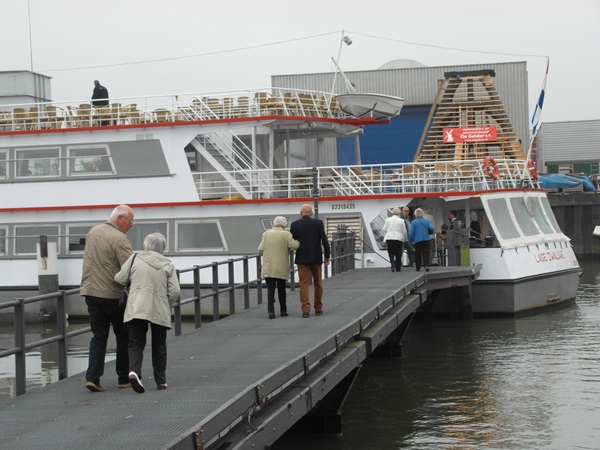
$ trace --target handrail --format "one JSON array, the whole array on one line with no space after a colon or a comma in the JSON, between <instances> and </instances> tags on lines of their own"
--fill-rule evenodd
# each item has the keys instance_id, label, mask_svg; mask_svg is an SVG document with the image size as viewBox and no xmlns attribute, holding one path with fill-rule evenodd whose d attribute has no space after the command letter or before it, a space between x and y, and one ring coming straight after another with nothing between
<instances>
[{"instance_id":1,"label":"handrail","mask_svg":"<svg viewBox=\"0 0 600 450\"><path fill-rule=\"evenodd\" d=\"M483 160L469 160L445 162L443 169L439 162L401 163L393 163L366 165L303 167L280 169L246 169L244 179L235 180L242 184L244 180L261 180L261 184L254 186L245 183L244 188L256 187L252 192L252 198L272 198L313 197L313 173L316 169L317 190L320 196L357 196L378 194L415 193L440 193L488 190L508 188L539 187L539 181L532 178L527 170L522 180L523 169L528 165L525 160L499 159L495 161L498 167L498 174L494 179L486 168ZM218 171L192 172L200 200L226 199L236 195L244 196L244 192L237 191L230 178ZM234 179L238 170L229 173Z\"/></svg>"},{"instance_id":2,"label":"handrail","mask_svg":"<svg viewBox=\"0 0 600 450\"><path fill-rule=\"evenodd\" d=\"M308 90L269 88L228 91L192 93L138 97L110 97L109 105L99 107L91 105L90 99L74 100L63 102L50 101L0 105L0 131L48 130L57 129L99 127L114 125L138 125L142 124L214 120L234 118L275 116L344 118L352 117L339 109L337 103L331 101L329 93Z\"/></svg>"},{"instance_id":3,"label":"handrail","mask_svg":"<svg viewBox=\"0 0 600 450\"><path fill-rule=\"evenodd\" d=\"M58 343L58 370L59 380L68 377L68 339L91 331L91 327L71 331L67 331L66 301L68 296L80 294L80 288L47 293L0 303L0 310L14 308L14 319L15 347L0 351L0 358L15 355L16 396L23 395L26 391L26 351L54 343ZM261 255L253 254L202 265L195 265L188 268L176 269L178 280L183 273L193 273L193 296L185 299L178 297L173 306L173 326L176 337L181 335L183 318L182 307L189 304L194 304L194 324L196 329L201 327L201 300L212 298L212 321L221 319L220 306L220 296L228 293L228 315L235 314L236 291L243 290L244 309L250 309L250 286L256 287L257 304L263 304L263 279L261 275ZM57 335L26 344L25 323L25 305L47 300L57 300L56 317ZM341 235L331 240L331 276L354 269L354 237L349 235ZM295 290L295 281L293 265L293 252L290 252L290 289ZM242 264L243 282L234 283L234 274L237 264ZM256 260L256 278L251 279L249 267L250 260ZM201 271L210 272L210 283L201 285ZM226 277L221 277L219 271L220 266L227 266ZM330 275L327 265L323 274L327 279Z\"/></svg>"}]
</instances>

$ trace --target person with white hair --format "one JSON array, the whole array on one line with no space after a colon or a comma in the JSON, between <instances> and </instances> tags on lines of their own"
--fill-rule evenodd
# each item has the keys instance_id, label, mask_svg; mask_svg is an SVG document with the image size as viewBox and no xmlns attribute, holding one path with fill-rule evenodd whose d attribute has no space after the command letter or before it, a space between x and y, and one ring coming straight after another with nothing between
<instances>
[{"instance_id":1,"label":"person with white hair","mask_svg":"<svg viewBox=\"0 0 600 450\"><path fill-rule=\"evenodd\" d=\"M417 208L414 213L416 218L412 221L409 233L409 241L414 243L415 249L415 261L416 271L420 271L421 266L425 266L425 271L429 272L430 256L430 235L435 233L435 231L428 219L424 217L424 212L421 208Z\"/></svg>"},{"instance_id":2,"label":"person with white hair","mask_svg":"<svg viewBox=\"0 0 600 450\"><path fill-rule=\"evenodd\" d=\"M277 289L281 317L288 316L286 298L286 281L290 276L289 255L289 251L298 249L300 245L299 241L295 240L290 232L285 229L287 222L286 218L282 216L276 216L273 222L274 228L263 233L261 242L258 248L258 252L262 257L262 265L261 274L265 279L267 287L267 295L268 301L267 306L269 319L273 319L276 317L274 308L275 300L275 290Z\"/></svg>"},{"instance_id":3,"label":"person with white hair","mask_svg":"<svg viewBox=\"0 0 600 450\"><path fill-rule=\"evenodd\" d=\"M405 222L400 216L402 211L398 208L393 208L392 212L392 216L386 219L383 228L384 234L384 240L387 245L387 249L390 260L391 268L391 272L400 272L402 268L402 263L403 243L408 240L407 234L408 235Z\"/></svg>"},{"instance_id":4,"label":"person with white hair","mask_svg":"<svg viewBox=\"0 0 600 450\"><path fill-rule=\"evenodd\" d=\"M123 291L123 287L114 282L114 276L132 253L132 248L126 232L134 226L134 212L128 205L118 205L112 212L107 222L93 227L86 236L80 293L85 299L89 315L92 334L90 344L85 387L92 392L103 392L105 389L100 380L104 373L105 355L111 325L116 339L116 368L119 389L131 387L128 377L129 366L128 355L128 331L123 322L124 306L120 301Z\"/></svg>"},{"instance_id":5,"label":"person with white hair","mask_svg":"<svg viewBox=\"0 0 600 450\"><path fill-rule=\"evenodd\" d=\"M166 249L166 238L160 233L156 232L146 236L143 243L144 252L132 255L124 264L114 278L117 283L124 286L130 281L129 294L125 311L124 320L128 327L129 335L129 380L134 391L142 394L145 390L142 381L142 364L148 326L150 326L152 337L151 343L153 374L158 391L166 389L167 344L166 346L167 331L171 328L171 309L180 292L180 286L175 268L172 262L163 255Z\"/></svg>"}]
</instances>

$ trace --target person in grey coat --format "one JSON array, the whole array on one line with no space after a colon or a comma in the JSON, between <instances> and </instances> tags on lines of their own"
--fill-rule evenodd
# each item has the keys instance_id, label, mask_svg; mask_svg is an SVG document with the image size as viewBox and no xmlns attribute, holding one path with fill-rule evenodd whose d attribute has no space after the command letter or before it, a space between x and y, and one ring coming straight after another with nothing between
<instances>
[{"instance_id":1,"label":"person in grey coat","mask_svg":"<svg viewBox=\"0 0 600 450\"><path fill-rule=\"evenodd\" d=\"M144 251L138 254L132 255L123 265L121 269L114 278L117 283L124 285L131 281L127 303L123 321L128 324L129 336L129 379L134 390L139 393L143 393L145 389L141 381L142 373L143 352L146 344L146 336L149 324L152 332L152 362L155 382L159 391L167 388L166 378L167 350L166 342L167 330L171 328L171 307L180 294L180 286L173 263L167 258L163 256L166 248L166 238L160 233L154 233L147 236L144 240Z\"/></svg>"},{"instance_id":2,"label":"person in grey coat","mask_svg":"<svg viewBox=\"0 0 600 450\"><path fill-rule=\"evenodd\" d=\"M289 251L298 249L300 245L299 241L295 240L290 232L285 230L287 223L286 217L278 216L273 221L274 227L263 234L258 250L259 254L263 257L262 264L261 274L265 279L267 285L268 307L268 313L270 320L275 318L274 304L275 302L275 290L277 289L280 308L280 313L282 317L288 316L286 298L286 281L289 277L290 273L289 260Z\"/></svg>"}]
</instances>

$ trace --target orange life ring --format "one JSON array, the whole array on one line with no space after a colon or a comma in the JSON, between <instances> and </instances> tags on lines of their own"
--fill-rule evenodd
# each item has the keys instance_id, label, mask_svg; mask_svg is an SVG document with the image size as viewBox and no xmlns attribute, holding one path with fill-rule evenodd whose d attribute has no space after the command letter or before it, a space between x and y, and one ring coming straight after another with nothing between
<instances>
[{"instance_id":1,"label":"orange life ring","mask_svg":"<svg viewBox=\"0 0 600 450\"><path fill-rule=\"evenodd\" d=\"M527 164L528 172L531 178L537 181L539 177L539 173L535 163L532 159L527 159Z\"/></svg>"},{"instance_id":2,"label":"orange life ring","mask_svg":"<svg viewBox=\"0 0 600 450\"><path fill-rule=\"evenodd\" d=\"M493 157L489 156L488 155L485 159L485 167L488 174L492 179L497 180L499 176L499 171L500 173L499 167L496 163Z\"/></svg>"}]
</instances>

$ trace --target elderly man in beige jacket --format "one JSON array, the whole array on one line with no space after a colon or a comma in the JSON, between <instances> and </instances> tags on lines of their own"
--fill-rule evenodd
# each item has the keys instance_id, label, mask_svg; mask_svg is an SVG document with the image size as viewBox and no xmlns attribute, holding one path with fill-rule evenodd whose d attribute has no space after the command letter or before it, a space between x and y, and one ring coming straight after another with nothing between
<instances>
[{"instance_id":1,"label":"elderly man in beige jacket","mask_svg":"<svg viewBox=\"0 0 600 450\"><path fill-rule=\"evenodd\" d=\"M289 260L289 251L298 249L301 243L294 239L289 231L285 230L287 223L286 217L278 216L273 221L274 227L263 234L261 242L258 248L258 253L263 256L261 273L267 285L268 301L268 312L270 320L275 318L274 304L275 302L275 291L277 288L280 308L280 313L282 317L288 316L286 298L286 281L289 277L290 273Z\"/></svg>"},{"instance_id":2,"label":"elderly man in beige jacket","mask_svg":"<svg viewBox=\"0 0 600 450\"><path fill-rule=\"evenodd\" d=\"M92 228L86 237L80 292L87 304L91 328L93 334L90 343L88 368L86 374L86 388L93 392L102 392L106 388L99 382L104 372L105 355L111 324L116 338L116 370L118 377L118 387L123 388L131 387L128 377L129 368L128 353L128 337L127 328L123 323L124 306L119 301L124 289L114 281L114 276L132 253L132 247L125 233L133 227L134 213L128 205L119 205L112 212L108 221Z\"/></svg>"}]
</instances>

